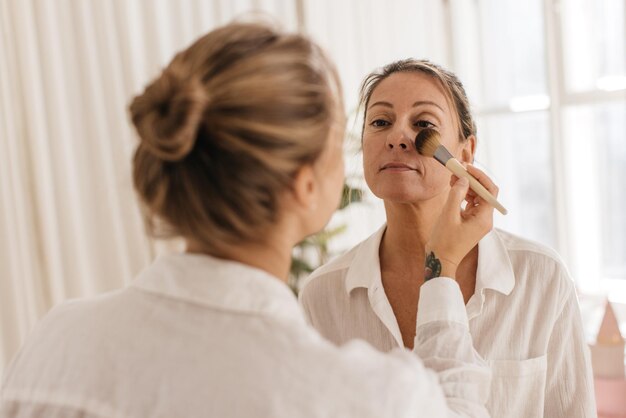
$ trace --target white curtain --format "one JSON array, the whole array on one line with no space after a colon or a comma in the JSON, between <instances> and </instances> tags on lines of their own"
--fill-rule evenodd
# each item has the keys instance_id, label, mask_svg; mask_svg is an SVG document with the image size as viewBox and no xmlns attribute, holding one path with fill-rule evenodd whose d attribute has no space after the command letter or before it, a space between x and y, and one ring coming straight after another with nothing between
<instances>
[{"instance_id":1,"label":"white curtain","mask_svg":"<svg viewBox=\"0 0 626 418\"><path fill-rule=\"evenodd\" d=\"M214 27L252 10L263 11L289 30L301 30L317 39L337 62L344 82L348 110L355 107L358 82L368 71L391 60L411 56L429 57L446 65L444 13L439 1L399 1L211 0L0 0L0 373L38 319L54 305L70 298L92 295L126 285L160 249L146 237L130 181L130 161L136 140L128 122L127 107L130 100L168 61L173 53ZM375 225L359 221L350 243L369 233ZM358 163L351 169L358 172Z\"/></svg>"}]
</instances>

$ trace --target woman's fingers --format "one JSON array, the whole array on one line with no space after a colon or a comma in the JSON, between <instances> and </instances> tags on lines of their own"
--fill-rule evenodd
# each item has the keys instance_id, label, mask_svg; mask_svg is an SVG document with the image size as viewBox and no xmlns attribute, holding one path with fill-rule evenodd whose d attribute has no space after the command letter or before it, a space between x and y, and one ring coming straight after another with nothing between
<instances>
[{"instance_id":1,"label":"woman's fingers","mask_svg":"<svg viewBox=\"0 0 626 418\"><path fill-rule=\"evenodd\" d=\"M499 189L491 179L481 170L477 168L470 164L466 166L467 171L475 178L495 197L498 195Z\"/></svg>"},{"instance_id":2,"label":"woman's fingers","mask_svg":"<svg viewBox=\"0 0 626 418\"><path fill-rule=\"evenodd\" d=\"M464 199L467 203L469 205L473 205L477 204L476 199L477 195L472 189L468 187L466 195ZM459 177L455 176L457 175L452 174L450 180L450 187L453 187L456 182L458 181Z\"/></svg>"},{"instance_id":3,"label":"woman's fingers","mask_svg":"<svg viewBox=\"0 0 626 418\"><path fill-rule=\"evenodd\" d=\"M467 193L465 199L467 203L461 214L463 219L467 220L474 217L480 217L485 219L492 218L493 207L489 203L470 188ZM499 189L487 174L486 174L481 170L469 164L464 164L465 167L468 173L484 186L492 195L497 196ZM453 179L458 177L453 175Z\"/></svg>"},{"instance_id":4,"label":"woman's fingers","mask_svg":"<svg viewBox=\"0 0 626 418\"><path fill-rule=\"evenodd\" d=\"M457 213L458 217L458 209L463 201L463 200L467 199L467 194L469 187L469 181L465 178L459 178L455 176L456 180L452 185L448 198L445 205L444 210L449 213Z\"/></svg>"},{"instance_id":5,"label":"woman's fingers","mask_svg":"<svg viewBox=\"0 0 626 418\"><path fill-rule=\"evenodd\" d=\"M471 217L478 216L489 217L493 207L484 199L478 195L475 191L470 188L468 188L464 199L467 203L462 213L464 219ZM464 166L468 173L484 186L486 190L496 198L500 190L486 173L470 164L465 163ZM450 181L450 186L452 187L457 183L458 179L457 175L452 175Z\"/></svg>"}]
</instances>

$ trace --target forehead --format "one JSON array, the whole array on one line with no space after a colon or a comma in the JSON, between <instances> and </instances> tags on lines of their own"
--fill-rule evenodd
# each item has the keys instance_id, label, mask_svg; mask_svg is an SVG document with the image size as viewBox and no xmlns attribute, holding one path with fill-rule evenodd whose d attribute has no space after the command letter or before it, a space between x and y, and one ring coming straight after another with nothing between
<instances>
[{"instance_id":1,"label":"forehead","mask_svg":"<svg viewBox=\"0 0 626 418\"><path fill-rule=\"evenodd\" d=\"M368 104L369 107L378 101L388 102L396 106L410 106L417 101L431 101L437 104L447 113L449 108L447 97L444 89L440 82L432 76L421 72L399 72L390 75L379 83L373 91Z\"/></svg>"}]
</instances>

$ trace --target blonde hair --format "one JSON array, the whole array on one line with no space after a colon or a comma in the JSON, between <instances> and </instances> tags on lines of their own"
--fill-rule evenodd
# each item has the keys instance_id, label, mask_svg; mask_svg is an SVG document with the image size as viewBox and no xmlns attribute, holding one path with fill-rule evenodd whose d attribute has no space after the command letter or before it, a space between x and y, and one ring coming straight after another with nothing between
<instances>
[{"instance_id":1,"label":"blonde hair","mask_svg":"<svg viewBox=\"0 0 626 418\"><path fill-rule=\"evenodd\" d=\"M472 135L476 135L477 131L475 122L471 113L469 101L464 88L461 82L455 74L427 60L420 60L411 58L393 62L369 74L362 83L360 91L360 105L366 114L369 101L376 87L385 79L394 73L403 72L420 72L428 75L440 83L444 90L447 99L454 108L455 112L455 118L459 127L459 140L463 141Z\"/></svg>"},{"instance_id":2,"label":"blonde hair","mask_svg":"<svg viewBox=\"0 0 626 418\"><path fill-rule=\"evenodd\" d=\"M234 23L212 31L178 54L156 79L130 105L131 119L141 139L134 156L133 181L143 205L150 232L158 236L181 236L201 244L208 250L219 253L222 246L246 242L261 242L264 230L277 221L279 195L290 188L295 174L303 165L315 162L323 151L340 98L340 87L336 71L319 47L301 35L281 33L267 25Z\"/></svg>"}]
</instances>

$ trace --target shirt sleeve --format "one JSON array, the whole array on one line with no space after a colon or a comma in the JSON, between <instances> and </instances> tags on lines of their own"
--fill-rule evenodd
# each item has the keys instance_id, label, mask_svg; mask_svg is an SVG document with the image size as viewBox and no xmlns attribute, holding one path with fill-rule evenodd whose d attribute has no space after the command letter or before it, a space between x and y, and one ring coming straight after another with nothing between
<instances>
[{"instance_id":1,"label":"shirt sleeve","mask_svg":"<svg viewBox=\"0 0 626 418\"><path fill-rule=\"evenodd\" d=\"M574 287L571 285L562 310L556 320L549 342L547 353L547 368L544 416L554 418L589 418L597 416L589 350L585 340L578 303Z\"/></svg>"},{"instance_id":2,"label":"shirt sleeve","mask_svg":"<svg viewBox=\"0 0 626 418\"><path fill-rule=\"evenodd\" d=\"M437 373L440 386L445 397L445 405L448 417L488 417L489 415L485 406L490 392L491 373L486 363L475 350L469 330L468 321L465 305L458 283L452 279L443 277L430 280L421 287L414 350L426 366Z\"/></svg>"},{"instance_id":3,"label":"shirt sleeve","mask_svg":"<svg viewBox=\"0 0 626 418\"><path fill-rule=\"evenodd\" d=\"M309 379L321 372L324 383L313 394L312 405L325 404L334 416L367 418L392 417L412 418L423 417L441 418L466 417L482 418L490 417L485 406L489 393L491 375L488 367L473 349L465 307L458 284L450 278L435 278L423 285L420 292L419 311L414 350L410 351L404 348L397 348L387 353L376 350L364 341L356 339L338 347L323 339L323 345L327 344L326 359L301 365Z\"/></svg>"}]
</instances>

